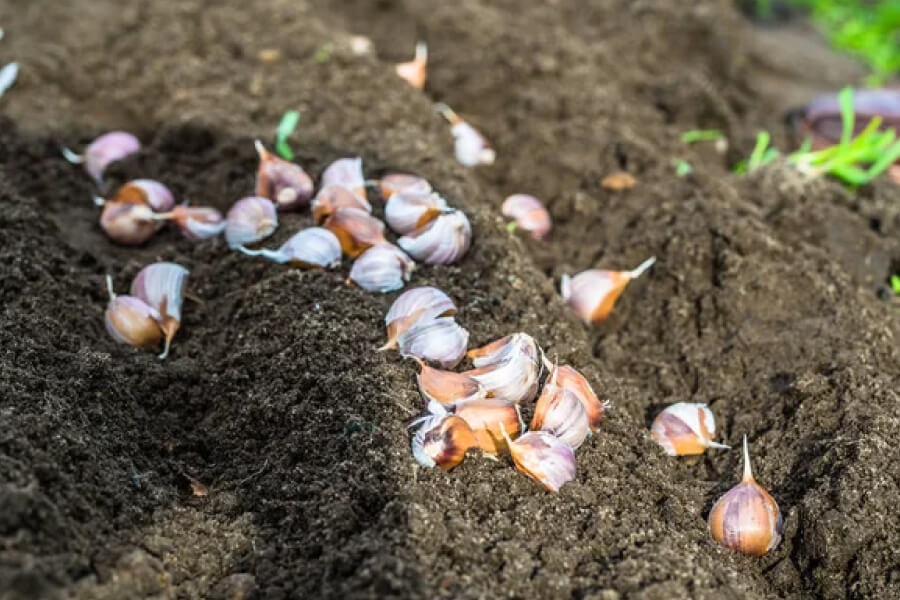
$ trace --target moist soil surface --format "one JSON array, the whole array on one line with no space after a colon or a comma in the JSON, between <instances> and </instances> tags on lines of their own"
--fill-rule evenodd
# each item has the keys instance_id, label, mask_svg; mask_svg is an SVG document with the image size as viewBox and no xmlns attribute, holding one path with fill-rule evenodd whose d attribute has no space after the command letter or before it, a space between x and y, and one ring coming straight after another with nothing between
<instances>
[{"instance_id":1,"label":"moist soil surface","mask_svg":"<svg viewBox=\"0 0 900 600\"><path fill-rule=\"evenodd\" d=\"M0 105L0 599L234 598L899 598L900 590L898 305L878 293L900 261L900 189L885 180L853 192L829 180L805 178L779 162L744 177L728 168L750 152L757 129L769 129L785 148L781 114L814 94L860 80L861 68L827 52L809 31L759 30L725 1L560 0L540 2L458 0L144 2L31 0L0 5L0 63L17 59L21 78ZM519 330L533 335L550 357L581 369L610 406L605 426L579 449L577 479L552 495L513 469L507 456L495 462L473 455L451 473L415 465L407 425L423 408L409 360L375 350L384 340L383 316L396 294L372 295L345 283L350 261L335 271L300 271L228 251L223 240L189 242L169 228L138 249L114 245L102 234L91 198L138 176L163 180L179 199L224 209L253 190L256 136L271 143L275 125L288 107L303 115L292 143L298 160L315 177L334 158L362 155L368 178L396 169L422 175L473 221L474 245L458 266L417 268L412 285L438 285L454 298L472 347ZM705 520L713 501L739 480L740 452L715 450L695 459L666 458L647 433L660 407L676 401L705 402L717 414L719 439L736 447L748 436L757 480L774 495L786 518L783 543L761 559L734 554L710 541ZM177 261L192 271L182 325L168 360L115 343L103 329L106 273L123 292L142 265L159 260ZM607 323L587 329L564 304L557 291L560 275L594 267L630 269L652 254L657 266L629 286ZM101 189L59 153L115 128L133 131L144 150L110 168ZM444 100L484 132L498 149L496 165L467 170L455 163L449 129L431 107ZM507 231L498 209L505 195L528 192L546 201L556 226L547 244ZM429 41L432 62L424 94L404 84L392 72L421 35ZM729 149L680 143L681 131L717 127L727 134ZM311 222L305 213L285 214L270 246ZM638 179L630 191L606 190L600 181L618 170ZM369 36L374 51L360 56L351 51L351 35ZM676 177L673 159L690 161L692 174Z\"/></svg>"}]
</instances>

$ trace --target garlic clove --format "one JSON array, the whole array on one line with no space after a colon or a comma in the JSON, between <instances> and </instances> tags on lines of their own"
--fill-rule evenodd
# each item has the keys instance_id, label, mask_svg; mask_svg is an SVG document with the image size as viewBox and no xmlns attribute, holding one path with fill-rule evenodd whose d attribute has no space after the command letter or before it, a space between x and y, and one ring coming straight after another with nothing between
<instances>
[{"instance_id":1,"label":"garlic clove","mask_svg":"<svg viewBox=\"0 0 900 600\"><path fill-rule=\"evenodd\" d=\"M496 154L485 137L469 124L461 119L457 113L444 103L437 103L434 108L451 124L451 133L455 139L455 154L459 163L467 167L472 167L480 165L489 165L494 163Z\"/></svg>"},{"instance_id":2,"label":"garlic clove","mask_svg":"<svg viewBox=\"0 0 900 600\"><path fill-rule=\"evenodd\" d=\"M230 248L256 243L270 236L278 226L278 219L275 205L267 198L256 196L250 196L238 200L227 213L226 218L225 237Z\"/></svg>"},{"instance_id":3,"label":"garlic clove","mask_svg":"<svg viewBox=\"0 0 900 600\"><path fill-rule=\"evenodd\" d=\"M465 420L473 432L477 446L483 451L489 454L498 455L507 448L506 438L500 428L501 423L510 437L517 436L522 427L519 413L515 405L506 402L495 400L475 399L456 404L455 415Z\"/></svg>"},{"instance_id":4,"label":"garlic clove","mask_svg":"<svg viewBox=\"0 0 900 600\"><path fill-rule=\"evenodd\" d=\"M428 181L421 177L409 174L395 173L386 175L378 181L380 192L382 197L385 201L389 200L392 195L400 192L418 195L428 194L432 192L432 187Z\"/></svg>"},{"instance_id":5,"label":"garlic clove","mask_svg":"<svg viewBox=\"0 0 900 600\"><path fill-rule=\"evenodd\" d=\"M563 275L561 283L561 293L563 298L575 311L578 316L588 324L596 324L605 320L612 310L616 301L629 282L642 274L655 263L655 257L651 257L632 271L611 271L594 269L581 272L573 277Z\"/></svg>"},{"instance_id":6,"label":"garlic clove","mask_svg":"<svg viewBox=\"0 0 900 600\"><path fill-rule=\"evenodd\" d=\"M256 139L255 144L260 160L257 174L256 189L256 195L267 198L274 202L278 210L292 210L306 205L312 196L314 186L312 179L299 165L280 158L267 150L260 141Z\"/></svg>"},{"instance_id":7,"label":"garlic clove","mask_svg":"<svg viewBox=\"0 0 900 600\"><path fill-rule=\"evenodd\" d=\"M284 242L278 250L238 248L242 252L251 256L260 256L281 264L290 264L297 267L307 269L314 269L336 267L341 263L341 250L340 243L335 235L329 230L319 227L310 227L300 231Z\"/></svg>"},{"instance_id":8,"label":"garlic clove","mask_svg":"<svg viewBox=\"0 0 900 600\"><path fill-rule=\"evenodd\" d=\"M585 409L578 397L568 390L558 385L557 375L559 367L555 367L549 379L545 384L541 394L538 399L530 429L547 431L569 444L574 450L578 448L590 434L589 420Z\"/></svg>"},{"instance_id":9,"label":"garlic clove","mask_svg":"<svg viewBox=\"0 0 900 600\"><path fill-rule=\"evenodd\" d=\"M539 367L535 360L520 348L515 350L503 360L464 372L464 374L477 380L487 389L489 397L515 404L531 401L537 393L540 373Z\"/></svg>"},{"instance_id":10,"label":"garlic clove","mask_svg":"<svg viewBox=\"0 0 900 600\"><path fill-rule=\"evenodd\" d=\"M557 368L556 373L556 382L558 386L571 392L579 399L585 410L591 432L598 431L604 419L606 404L600 401L585 377L572 367L564 365Z\"/></svg>"},{"instance_id":11,"label":"garlic clove","mask_svg":"<svg viewBox=\"0 0 900 600\"><path fill-rule=\"evenodd\" d=\"M354 262L348 278L367 291L383 293L387 293L402 288L409 280L416 264L399 248L389 243L382 243L373 246L361 254Z\"/></svg>"},{"instance_id":12,"label":"garlic clove","mask_svg":"<svg viewBox=\"0 0 900 600\"><path fill-rule=\"evenodd\" d=\"M752 473L746 435L743 441L744 474L741 482L718 499L709 514L708 523L711 534L714 540L726 547L751 556L762 556L777 546L781 540L783 529L783 517L776 502L768 492L754 480Z\"/></svg>"},{"instance_id":13,"label":"garlic clove","mask_svg":"<svg viewBox=\"0 0 900 600\"><path fill-rule=\"evenodd\" d=\"M445 200L439 195L433 192L425 194L415 194L408 192L399 192L391 195L385 206L385 220L394 232L402 235L407 234L425 226L434 219L448 212L448 207Z\"/></svg>"},{"instance_id":14,"label":"garlic clove","mask_svg":"<svg viewBox=\"0 0 900 600\"><path fill-rule=\"evenodd\" d=\"M165 212L171 210L174 205L174 198L170 190L163 184L157 181L148 179L137 179L127 183L118 190L112 202L142 203L148 205L154 212Z\"/></svg>"},{"instance_id":15,"label":"garlic clove","mask_svg":"<svg viewBox=\"0 0 900 600\"><path fill-rule=\"evenodd\" d=\"M337 186L329 186L321 189L312 202L311 206L314 219L316 223L320 223L335 212L338 208L354 208L362 210L368 213L372 213L372 208L367 199L358 196L345 188Z\"/></svg>"},{"instance_id":16,"label":"garlic clove","mask_svg":"<svg viewBox=\"0 0 900 600\"><path fill-rule=\"evenodd\" d=\"M481 347L468 351L467 356L472 359L475 367L485 367L502 362L514 354L521 353L535 361L537 361L541 353L537 344L531 336L525 333L520 332L502 337Z\"/></svg>"},{"instance_id":17,"label":"garlic clove","mask_svg":"<svg viewBox=\"0 0 900 600\"><path fill-rule=\"evenodd\" d=\"M428 400L430 405L434 402L448 409L460 404L475 400L485 399L487 393L483 386L476 380L464 374L434 368L429 366L419 358L414 358L420 367L420 371L417 375L417 381L420 392Z\"/></svg>"},{"instance_id":18,"label":"garlic clove","mask_svg":"<svg viewBox=\"0 0 900 600\"><path fill-rule=\"evenodd\" d=\"M159 325L165 337L164 351L158 358L165 359L168 355L172 339L180 327L184 288L189 271L180 265L169 262L158 262L144 267L133 280L131 287L131 295L137 297L156 310L160 315Z\"/></svg>"},{"instance_id":19,"label":"garlic clove","mask_svg":"<svg viewBox=\"0 0 900 600\"><path fill-rule=\"evenodd\" d=\"M430 264L451 264L460 260L469 248L471 241L471 227L467 218L461 211L453 210L441 215L429 223L410 234L399 239L397 244L415 259Z\"/></svg>"},{"instance_id":20,"label":"garlic clove","mask_svg":"<svg viewBox=\"0 0 900 600\"><path fill-rule=\"evenodd\" d=\"M400 334L397 340L398 349L403 356L435 361L445 368L452 368L460 362L465 354L468 337L468 332L457 324L452 316L432 319L419 319L411 328Z\"/></svg>"},{"instance_id":21,"label":"garlic clove","mask_svg":"<svg viewBox=\"0 0 900 600\"><path fill-rule=\"evenodd\" d=\"M453 316L456 312L456 306L446 293L434 287L425 286L409 290L400 295L393 303L385 318L388 336L388 341L380 350L385 350L395 347L397 338L415 324L420 319L433 319L438 317Z\"/></svg>"},{"instance_id":22,"label":"garlic clove","mask_svg":"<svg viewBox=\"0 0 900 600\"><path fill-rule=\"evenodd\" d=\"M111 239L121 244L130 245L137 245L147 241L154 235L161 225L155 218L152 208L143 202L112 201L103 203L103 209L100 219L101 228Z\"/></svg>"},{"instance_id":23,"label":"garlic clove","mask_svg":"<svg viewBox=\"0 0 900 600\"><path fill-rule=\"evenodd\" d=\"M362 167L362 159L358 157L356 158L345 158L335 161L328 166L322 174L321 183L322 188L333 186L342 187L351 192L362 200L366 200L365 183L365 179Z\"/></svg>"},{"instance_id":24,"label":"garlic clove","mask_svg":"<svg viewBox=\"0 0 900 600\"><path fill-rule=\"evenodd\" d=\"M387 243L384 235L384 224L376 218L369 215L366 211L354 208L339 208L324 222L324 227L333 232L339 240L344 253L353 258L358 256L373 245Z\"/></svg>"},{"instance_id":25,"label":"garlic clove","mask_svg":"<svg viewBox=\"0 0 900 600\"><path fill-rule=\"evenodd\" d=\"M452 415L437 415L423 418L413 424L421 423L412 441L412 448L413 454L419 464L426 467L439 466L447 472L462 462L467 451L477 444L473 433L467 423L459 417Z\"/></svg>"},{"instance_id":26,"label":"garlic clove","mask_svg":"<svg viewBox=\"0 0 900 600\"><path fill-rule=\"evenodd\" d=\"M542 203L534 196L522 194L515 194L506 198L501 208L502 215L514 219L515 226L531 233L533 238L539 240L546 240L552 227L551 217Z\"/></svg>"},{"instance_id":27,"label":"garlic clove","mask_svg":"<svg viewBox=\"0 0 900 600\"><path fill-rule=\"evenodd\" d=\"M424 88L427 71L428 51L426 42L420 41L416 44L414 60L397 64L395 68L397 74L415 88L420 90Z\"/></svg>"},{"instance_id":28,"label":"garlic clove","mask_svg":"<svg viewBox=\"0 0 900 600\"><path fill-rule=\"evenodd\" d=\"M155 218L171 219L178 227L182 234L189 239L209 239L217 236L226 229L226 222L221 213L214 208L197 206L176 206L170 213L158 214Z\"/></svg>"},{"instance_id":29,"label":"garlic clove","mask_svg":"<svg viewBox=\"0 0 900 600\"><path fill-rule=\"evenodd\" d=\"M85 169L98 184L102 182L103 173L109 165L139 151L141 147L139 140L130 133L119 131L114 131L102 135L89 144L83 155L79 155L68 149L63 149L63 156L70 162L76 164L84 164Z\"/></svg>"},{"instance_id":30,"label":"garlic clove","mask_svg":"<svg viewBox=\"0 0 900 600\"><path fill-rule=\"evenodd\" d=\"M576 474L576 462L574 452L570 445L551 434L545 431L530 431L522 435L515 440L511 440L505 429L505 425L500 424L501 433L505 439L511 456L517 469L537 481L548 491L557 492L566 483L574 479Z\"/></svg>"},{"instance_id":31,"label":"garlic clove","mask_svg":"<svg viewBox=\"0 0 900 600\"><path fill-rule=\"evenodd\" d=\"M712 441L716 429L714 415L707 405L699 403L686 403L682 402L668 406L655 418L651 428L651 435L669 456L699 455L704 453L707 448L720 448L727 449L729 446Z\"/></svg>"},{"instance_id":32,"label":"garlic clove","mask_svg":"<svg viewBox=\"0 0 900 600\"><path fill-rule=\"evenodd\" d=\"M105 325L108 332L117 342L125 343L138 348L144 348L156 346L162 338L163 334L158 323L162 320L159 312L139 298L132 296L118 296L114 293L111 277L107 276L107 284L110 300L105 312Z\"/></svg>"}]
</instances>

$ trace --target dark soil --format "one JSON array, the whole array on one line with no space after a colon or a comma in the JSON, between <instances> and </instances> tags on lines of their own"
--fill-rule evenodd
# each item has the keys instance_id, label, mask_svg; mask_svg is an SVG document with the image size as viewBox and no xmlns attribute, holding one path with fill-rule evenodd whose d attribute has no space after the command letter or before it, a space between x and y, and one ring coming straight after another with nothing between
<instances>
[{"instance_id":1,"label":"dark soil","mask_svg":"<svg viewBox=\"0 0 900 600\"><path fill-rule=\"evenodd\" d=\"M808 38L755 31L727 1L560 0L541 2L459 0L144 2L30 0L0 5L0 62L15 58L22 65L20 81L0 102L0 587L0 598L591 598L899 598L900 586L898 306L877 294L900 261L900 189L883 181L854 193L829 180L806 181L778 162L750 177L733 176L726 167L749 152L757 128L780 132L780 115L799 99L855 80L856 66L810 49ZM451 474L415 466L406 423L421 409L411 366L393 353L373 352L383 339L382 318L392 299L344 285L347 272L302 272L228 252L222 241L191 243L168 230L137 250L113 246L99 230L91 180L59 157L60 145L80 146L101 132L120 127L140 135L146 149L110 169L104 192L135 176L160 178L182 199L223 209L253 188L254 136L269 139L282 112L294 106L303 112L294 150L313 175L338 156L362 155L369 177L393 168L420 173L473 219L474 246L460 266L418 269L413 283L438 285L456 299L473 346L519 329L535 336L550 355L581 368L612 406L606 428L578 451L578 479L552 496L508 466L472 457ZM704 517L715 499L738 480L739 452L712 452L694 461L664 458L646 432L660 406L673 401L707 402L718 416L722 438L733 444L749 436L758 477L786 514L785 540L761 560L736 555L710 542ZM107 272L122 291L142 265L161 258L188 266L193 295L169 360L113 343L102 327ZM660 261L648 275L630 286L608 323L589 331L560 302L558 276L593 266L629 269L654 253ZM468 171L455 164L447 126L431 110L432 100L445 100L487 133L499 151L496 166ZM498 206L510 192L530 192L546 200L557 225L546 246L505 231ZM428 37L433 60L425 95L395 79L391 64L408 58L418 34ZM708 126L725 130L732 145L724 158L707 145L684 147L678 133ZM639 179L630 192L606 191L600 179L622 169ZM354 57L347 42L353 33L371 36L378 56ZM288 238L308 217L290 214L272 242ZM676 178L673 158L689 159L695 173ZM210 487L207 497L192 496L190 477ZM259 51L278 48L280 60L263 63Z\"/></svg>"}]
</instances>

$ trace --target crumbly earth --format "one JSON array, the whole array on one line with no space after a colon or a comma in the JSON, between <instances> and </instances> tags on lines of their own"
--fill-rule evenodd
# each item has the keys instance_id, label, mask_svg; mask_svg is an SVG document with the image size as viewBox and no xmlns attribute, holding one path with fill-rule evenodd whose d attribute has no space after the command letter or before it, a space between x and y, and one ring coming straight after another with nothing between
<instances>
[{"instance_id":1,"label":"crumbly earth","mask_svg":"<svg viewBox=\"0 0 900 600\"><path fill-rule=\"evenodd\" d=\"M0 61L19 60L21 79L0 104L0 598L156 598L491 598L612 600L620 598L900 598L898 306L877 293L900 262L900 189L884 181L854 192L826 180L806 180L779 162L744 178L727 168L749 152L756 129L769 128L785 144L780 115L816 91L855 81L860 69L821 51L808 36L756 31L724 0L690 2L605 0L512 1L362 0L183 1L37 0L0 4ZM440 286L456 300L473 346L517 330L533 334L550 356L580 368L611 407L605 428L578 451L578 478L553 496L501 461L470 457L452 473L418 468L410 457L407 423L422 410L411 363L374 349L384 340L382 318L394 296L371 295L345 283L349 265L332 272L297 271L227 251L222 240L192 243L169 229L138 249L113 245L99 231L92 181L58 154L115 127L135 132L146 144L142 152L110 168L102 193L133 177L159 178L182 200L225 208L252 189L255 161L252 138L271 140L278 118L287 107L302 111L293 145L299 162L316 176L337 157L361 155L370 178L394 169L421 174L473 220L474 247L456 267L419 267L413 283ZM720 438L734 445L748 435L757 479L775 496L787 519L783 543L764 558L742 557L710 542L704 519L712 504L740 475L740 453L716 450L694 460L665 458L646 433L662 405L677 401L707 402L717 416ZM191 296L169 360L113 343L103 328L105 273L124 291L141 265L168 259L189 267ZM657 267L628 288L608 323L589 330L572 315L556 293L560 275L591 267L631 268L652 254ZM465 170L454 162L448 127L431 109L437 99L451 104L492 139L500 157L494 167ZM506 231L498 207L513 192L534 193L548 204L556 226L546 245ZM391 65L409 58L418 35L430 41L432 63L425 94L398 82ZM725 130L731 145L723 156L709 144L683 146L680 131L713 127ZM635 188L617 193L601 187L602 177L622 169L638 178ZM273 245L310 222L305 214L284 215ZM371 37L375 54L356 56L349 43L355 33ZM672 159L689 160L693 174L676 178ZM208 487L205 497L192 494L193 479Z\"/></svg>"}]
</instances>

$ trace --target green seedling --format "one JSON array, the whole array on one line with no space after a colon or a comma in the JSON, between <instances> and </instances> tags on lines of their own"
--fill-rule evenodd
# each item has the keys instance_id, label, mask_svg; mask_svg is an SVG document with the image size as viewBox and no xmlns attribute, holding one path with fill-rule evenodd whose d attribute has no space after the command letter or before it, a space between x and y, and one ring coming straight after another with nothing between
<instances>
[{"instance_id":1,"label":"green seedling","mask_svg":"<svg viewBox=\"0 0 900 600\"><path fill-rule=\"evenodd\" d=\"M900 295L900 275L893 274L890 279L891 288L895 295Z\"/></svg>"},{"instance_id":2,"label":"green seedling","mask_svg":"<svg viewBox=\"0 0 900 600\"><path fill-rule=\"evenodd\" d=\"M676 175L679 177L685 177L693 172L693 169L690 163L685 160L681 159L673 159L672 163L675 168Z\"/></svg>"},{"instance_id":3,"label":"green seedling","mask_svg":"<svg viewBox=\"0 0 900 600\"><path fill-rule=\"evenodd\" d=\"M685 132L681 135L681 141L685 143L693 143L705 141L715 141L725 138L723 131L712 129L714 130L692 130Z\"/></svg>"},{"instance_id":4,"label":"green seedling","mask_svg":"<svg viewBox=\"0 0 900 600\"><path fill-rule=\"evenodd\" d=\"M331 42L327 42L319 47L314 55L314 59L319 63L323 63L327 62L330 58L332 54L333 50L333 45Z\"/></svg>"},{"instance_id":5,"label":"green seedling","mask_svg":"<svg viewBox=\"0 0 900 600\"><path fill-rule=\"evenodd\" d=\"M298 111L294 110L288 110L283 116L277 128L276 141L276 151L284 158L288 160L292 160L294 156L292 149L288 145L287 140L295 130L299 121L300 115Z\"/></svg>"}]
</instances>

